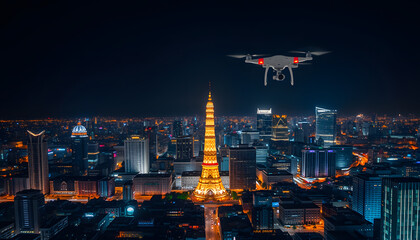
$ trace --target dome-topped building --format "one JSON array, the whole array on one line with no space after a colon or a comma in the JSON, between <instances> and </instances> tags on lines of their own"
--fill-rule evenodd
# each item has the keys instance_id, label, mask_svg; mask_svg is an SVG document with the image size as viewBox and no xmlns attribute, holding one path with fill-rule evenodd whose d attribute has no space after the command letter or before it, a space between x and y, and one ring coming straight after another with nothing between
<instances>
[{"instance_id":1,"label":"dome-topped building","mask_svg":"<svg viewBox=\"0 0 420 240\"><path fill-rule=\"evenodd\" d=\"M72 131L72 136L70 137L88 137L86 128L80 123L82 122L78 122L77 126L74 127Z\"/></svg>"}]
</instances>

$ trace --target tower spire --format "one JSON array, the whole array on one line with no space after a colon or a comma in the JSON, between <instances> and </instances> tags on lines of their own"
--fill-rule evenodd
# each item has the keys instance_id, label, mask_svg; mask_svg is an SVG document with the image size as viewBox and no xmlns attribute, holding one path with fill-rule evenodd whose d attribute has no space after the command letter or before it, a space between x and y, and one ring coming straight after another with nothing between
<instances>
[{"instance_id":1,"label":"tower spire","mask_svg":"<svg viewBox=\"0 0 420 240\"><path fill-rule=\"evenodd\" d=\"M211 95L211 81L209 81L209 93L208 100L211 101L212 100Z\"/></svg>"}]
</instances>

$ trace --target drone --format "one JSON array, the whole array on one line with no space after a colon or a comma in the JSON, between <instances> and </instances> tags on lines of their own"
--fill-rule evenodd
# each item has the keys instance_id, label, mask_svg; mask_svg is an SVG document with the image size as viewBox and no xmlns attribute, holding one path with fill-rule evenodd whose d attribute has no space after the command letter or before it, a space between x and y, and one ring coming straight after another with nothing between
<instances>
[{"instance_id":1,"label":"drone","mask_svg":"<svg viewBox=\"0 0 420 240\"><path fill-rule=\"evenodd\" d=\"M291 85L294 86L293 68L298 68L299 65L304 65L311 64L305 62L313 60L312 55L317 56L323 55L328 53L330 53L326 51L312 52L295 51L291 51L291 53L306 54L306 57L295 57L280 55L276 55L268 57L261 57L266 55L257 54L251 55L252 54L242 55L228 55L229 57L238 58L245 58L245 63L250 63L260 65L265 69L264 86L267 86L267 77L269 69L272 68L273 70L273 80L278 81L282 81L285 79L285 75L281 73L286 67L289 70L291 79ZM252 58L256 56L258 58Z\"/></svg>"}]
</instances>

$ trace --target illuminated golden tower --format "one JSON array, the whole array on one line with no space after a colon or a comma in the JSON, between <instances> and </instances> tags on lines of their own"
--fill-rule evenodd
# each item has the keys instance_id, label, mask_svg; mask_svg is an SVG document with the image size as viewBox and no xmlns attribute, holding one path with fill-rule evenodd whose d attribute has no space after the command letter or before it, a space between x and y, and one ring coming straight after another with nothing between
<instances>
[{"instance_id":1,"label":"illuminated golden tower","mask_svg":"<svg viewBox=\"0 0 420 240\"><path fill-rule=\"evenodd\" d=\"M213 200L220 201L224 200L228 198L228 194L222 183L218 168L217 155L215 136L214 115L214 107L211 96L211 90L209 92L208 102L206 106L206 113L205 134L204 157L202 165L202 173L197 186L193 194L192 198L198 201L209 201Z\"/></svg>"}]
</instances>

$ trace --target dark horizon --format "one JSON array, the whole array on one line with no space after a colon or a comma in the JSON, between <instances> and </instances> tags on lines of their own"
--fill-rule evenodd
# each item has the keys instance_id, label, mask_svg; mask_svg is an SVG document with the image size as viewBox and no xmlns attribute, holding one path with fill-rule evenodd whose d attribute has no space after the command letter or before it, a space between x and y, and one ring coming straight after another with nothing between
<instances>
[{"instance_id":1,"label":"dark horizon","mask_svg":"<svg viewBox=\"0 0 420 240\"><path fill-rule=\"evenodd\" d=\"M5 35L1 38L1 76L3 89L0 100L3 106L0 119L22 118L26 119L89 116L164 116L203 115L209 80L212 84L216 114L237 116L254 115L257 107L273 107L273 113L294 115L314 113L315 106L337 109L339 114L375 113L395 115L420 114L420 103L417 96L420 70L417 66L416 29L416 10L408 6L388 5L384 2L359 5L355 3L316 2L284 3L202 4L185 2L155 4L149 2L121 3L109 2L77 4L38 0L40 1L2 2L0 28ZM312 66L301 66L294 70L295 86L290 86L288 72L284 82L269 81L267 87L263 86L264 70L258 66L247 64L240 60L227 57L228 54L255 53L292 55L288 50L329 50L330 54L314 58Z\"/></svg>"}]
</instances>

